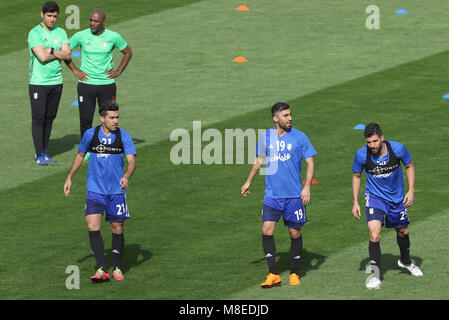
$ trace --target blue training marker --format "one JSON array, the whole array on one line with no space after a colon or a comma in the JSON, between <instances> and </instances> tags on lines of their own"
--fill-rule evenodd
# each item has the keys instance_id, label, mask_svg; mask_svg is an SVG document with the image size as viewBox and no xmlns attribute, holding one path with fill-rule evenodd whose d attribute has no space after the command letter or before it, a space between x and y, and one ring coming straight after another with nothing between
<instances>
[{"instance_id":1,"label":"blue training marker","mask_svg":"<svg viewBox=\"0 0 449 320\"><path fill-rule=\"evenodd\" d=\"M71 53L71 56L74 57L81 57L81 53L76 51L75 51Z\"/></svg>"},{"instance_id":2,"label":"blue training marker","mask_svg":"<svg viewBox=\"0 0 449 320\"><path fill-rule=\"evenodd\" d=\"M365 129L365 125L363 124L359 124L357 125L352 129L359 130L364 130Z\"/></svg>"},{"instance_id":3,"label":"blue training marker","mask_svg":"<svg viewBox=\"0 0 449 320\"><path fill-rule=\"evenodd\" d=\"M406 10L402 9L399 9L394 13L399 14L407 14L408 12Z\"/></svg>"},{"instance_id":4,"label":"blue training marker","mask_svg":"<svg viewBox=\"0 0 449 320\"><path fill-rule=\"evenodd\" d=\"M79 105L78 100L76 100L72 102L73 107L74 106L78 106Z\"/></svg>"},{"instance_id":5,"label":"blue training marker","mask_svg":"<svg viewBox=\"0 0 449 320\"><path fill-rule=\"evenodd\" d=\"M442 97L445 99L449 99L449 93L445 95Z\"/></svg>"}]
</instances>

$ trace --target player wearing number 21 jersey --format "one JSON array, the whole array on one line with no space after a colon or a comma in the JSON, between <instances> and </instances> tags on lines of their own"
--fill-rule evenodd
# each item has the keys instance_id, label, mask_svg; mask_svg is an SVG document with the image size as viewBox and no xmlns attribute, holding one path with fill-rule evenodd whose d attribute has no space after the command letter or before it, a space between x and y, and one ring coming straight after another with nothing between
<instances>
[{"instance_id":1,"label":"player wearing number 21 jersey","mask_svg":"<svg viewBox=\"0 0 449 320\"><path fill-rule=\"evenodd\" d=\"M353 174L352 182L353 202L352 215L359 220L361 216L360 207L358 200L361 181L361 174L365 169L366 177L365 204L366 219L370 235L369 246L370 268L373 273L366 281L367 289L379 288L382 283L380 274L381 258L380 236L382 227L385 223L386 228L395 228L397 235L397 241L400 251L400 258L397 263L399 267L407 269L413 276L422 276L423 274L419 268L411 262L409 253L410 249L408 208L414 203L415 171L411 156L405 146L399 142L385 140L380 126L376 123L371 123L366 126L364 133L366 144L356 152L352 166ZM408 192L404 195L404 183L401 162L405 165L408 183Z\"/></svg>"},{"instance_id":2,"label":"player wearing number 21 jersey","mask_svg":"<svg viewBox=\"0 0 449 320\"><path fill-rule=\"evenodd\" d=\"M87 152L91 153L88 170L87 185L87 196L85 208L85 217L88 228L91 247L97 262L97 273L91 278L95 283L109 280L104 258L104 244L101 236L100 229L102 215L106 212L105 220L110 222L112 234L113 270L113 277L117 280L124 280L121 268L121 259L124 248L124 238L123 229L124 223L129 217L128 206L126 200L126 191L129 180L136 168L136 151L130 135L125 130L118 128L118 120L119 116L118 105L115 101L111 100L103 103L100 107L100 118L102 125L90 129L86 131L81 142L64 186L65 195L70 197L71 179L83 162L84 156ZM124 169L124 157L126 157L128 164L126 171Z\"/></svg>"}]
</instances>

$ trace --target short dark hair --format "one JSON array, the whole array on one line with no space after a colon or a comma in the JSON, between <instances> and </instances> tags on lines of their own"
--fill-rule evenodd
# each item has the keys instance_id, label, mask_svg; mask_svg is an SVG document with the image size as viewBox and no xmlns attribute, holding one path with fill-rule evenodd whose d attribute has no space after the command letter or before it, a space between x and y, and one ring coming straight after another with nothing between
<instances>
[{"instance_id":1,"label":"short dark hair","mask_svg":"<svg viewBox=\"0 0 449 320\"><path fill-rule=\"evenodd\" d=\"M60 8L59 10L59 6L55 3L57 2L51 1L47 1L49 2L45 2L43 6L42 11L44 14L48 12L57 12L59 15Z\"/></svg>"},{"instance_id":2,"label":"short dark hair","mask_svg":"<svg viewBox=\"0 0 449 320\"><path fill-rule=\"evenodd\" d=\"M109 111L118 111L119 109L119 107L116 101L114 100L110 100L102 102L99 108L99 112L100 116L106 116L108 110Z\"/></svg>"},{"instance_id":3,"label":"short dark hair","mask_svg":"<svg viewBox=\"0 0 449 320\"><path fill-rule=\"evenodd\" d=\"M364 134L365 138L372 137L370 136L376 135L381 136L383 135L382 130L379 124L375 123L370 123L365 126Z\"/></svg>"},{"instance_id":4,"label":"short dark hair","mask_svg":"<svg viewBox=\"0 0 449 320\"><path fill-rule=\"evenodd\" d=\"M283 111L289 109L290 109L290 107L287 103L283 102L278 102L272 106L271 111L272 117L276 115L278 112Z\"/></svg>"}]
</instances>

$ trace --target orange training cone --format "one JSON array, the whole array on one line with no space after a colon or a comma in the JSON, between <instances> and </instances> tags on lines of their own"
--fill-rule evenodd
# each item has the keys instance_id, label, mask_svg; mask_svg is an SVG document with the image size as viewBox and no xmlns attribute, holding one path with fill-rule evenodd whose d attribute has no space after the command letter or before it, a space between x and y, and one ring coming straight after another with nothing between
<instances>
[{"instance_id":1,"label":"orange training cone","mask_svg":"<svg viewBox=\"0 0 449 320\"><path fill-rule=\"evenodd\" d=\"M241 5L235 9L238 11L249 11L249 8L248 7L244 5Z\"/></svg>"},{"instance_id":2,"label":"orange training cone","mask_svg":"<svg viewBox=\"0 0 449 320\"><path fill-rule=\"evenodd\" d=\"M232 61L239 63L247 62L247 59L243 58L245 57L239 56L237 57Z\"/></svg>"},{"instance_id":3,"label":"orange training cone","mask_svg":"<svg viewBox=\"0 0 449 320\"><path fill-rule=\"evenodd\" d=\"M312 184L319 184L319 182L313 178L312 181L311 185ZM303 181L302 184L305 184L305 181Z\"/></svg>"}]
</instances>

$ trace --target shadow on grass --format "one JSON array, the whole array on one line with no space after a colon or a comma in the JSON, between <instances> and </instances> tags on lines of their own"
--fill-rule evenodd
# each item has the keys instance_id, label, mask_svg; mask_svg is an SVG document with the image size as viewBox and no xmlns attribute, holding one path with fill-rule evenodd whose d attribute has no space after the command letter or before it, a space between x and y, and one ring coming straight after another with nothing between
<instances>
[{"instance_id":1,"label":"shadow on grass","mask_svg":"<svg viewBox=\"0 0 449 320\"><path fill-rule=\"evenodd\" d=\"M309 271L313 270L317 270L326 260L326 256L321 255L316 253L310 252L304 249L302 253L301 259L299 265L299 276L304 277ZM277 260L278 271L281 273L285 271L289 271L291 264L291 256L290 251L286 252L281 252L276 254ZM254 264L261 263L266 261L265 257L250 263Z\"/></svg>"},{"instance_id":2,"label":"shadow on grass","mask_svg":"<svg viewBox=\"0 0 449 320\"><path fill-rule=\"evenodd\" d=\"M411 273L405 269L398 267L397 261L399 260L399 255L395 255L387 253L388 254L382 254L381 261L380 269L381 279L387 271L392 270L397 270L402 273L409 274ZM360 263L359 270L364 272L369 265L370 257L365 257L367 258L362 259ZM415 256L409 256L412 262L419 267L422 263L423 259L419 257Z\"/></svg>"},{"instance_id":3,"label":"shadow on grass","mask_svg":"<svg viewBox=\"0 0 449 320\"><path fill-rule=\"evenodd\" d=\"M64 153L68 151L72 150L75 145L79 144L80 140L79 134L68 134L70 135L65 135L64 137L53 139L50 136L50 140L48 146L48 152L50 156L53 156Z\"/></svg>"},{"instance_id":4,"label":"shadow on grass","mask_svg":"<svg viewBox=\"0 0 449 320\"><path fill-rule=\"evenodd\" d=\"M137 244L128 244L130 245L125 244L124 253L122 259L122 272L125 273L134 267L138 266L142 264L151 258L153 254L149 251L141 248L141 245ZM111 247L105 250L105 262L108 267L112 267L113 256ZM95 269L96 265L93 253L81 258L76 262L81 263L88 259L93 259L94 267Z\"/></svg>"}]
</instances>

